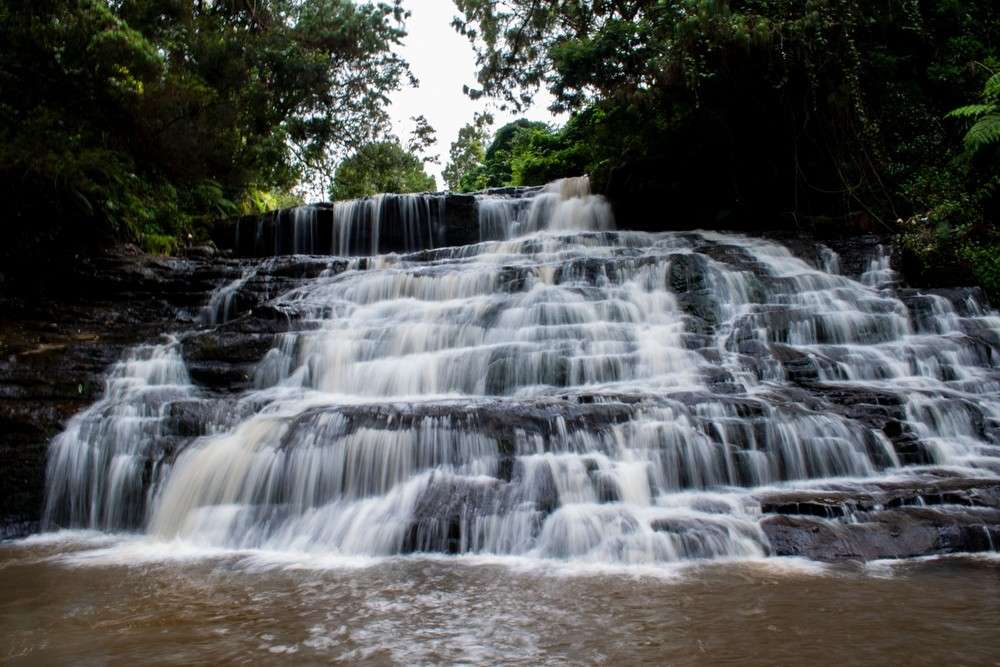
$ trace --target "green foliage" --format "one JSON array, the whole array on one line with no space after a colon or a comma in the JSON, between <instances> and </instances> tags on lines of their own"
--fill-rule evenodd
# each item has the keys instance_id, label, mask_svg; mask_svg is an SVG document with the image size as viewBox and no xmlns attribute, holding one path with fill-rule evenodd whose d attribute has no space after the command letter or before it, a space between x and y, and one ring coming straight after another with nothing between
<instances>
[{"instance_id":1,"label":"green foliage","mask_svg":"<svg viewBox=\"0 0 1000 667\"><path fill-rule=\"evenodd\" d=\"M514 172L515 156L528 149L527 135L538 133L551 133L550 128L543 123L519 119L500 128L487 148L478 164L468 164L460 176L458 191L468 192L504 186L535 184L522 182L515 179Z\"/></svg>"},{"instance_id":2,"label":"green foliage","mask_svg":"<svg viewBox=\"0 0 1000 667\"><path fill-rule=\"evenodd\" d=\"M954 118L960 118L964 119L969 118L973 119L981 117L994 112L996 108L992 104L974 104L958 108L950 112L947 116Z\"/></svg>"},{"instance_id":3,"label":"green foliage","mask_svg":"<svg viewBox=\"0 0 1000 667\"><path fill-rule=\"evenodd\" d=\"M170 235L152 233L143 235L143 250L149 254L164 255L171 255L175 253L179 246L177 238Z\"/></svg>"},{"instance_id":4,"label":"green foliage","mask_svg":"<svg viewBox=\"0 0 1000 667\"><path fill-rule=\"evenodd\" d=\"M449 189L453 191L469 192L475 189L472 185L473 177L471 173L482 165L485 158L485 147L489 137L488 130L489 125L493 120L487 116L478 116L474 122L466 125L460 129L457 140L451 144L449 152L449 160L444 169L442 174Z\"/></svg>"},{"instance_id":5,"label":"green foliage","mask_svg":"<svg viewBox=\"0 0 1000 667\"><path fill-rule=\"evenodd\" d=\"M351 0L259 0L255 2L164 2L160 0L0 0L0 167L0 184L10 219L25 240L38 235L38 226L25 227L26 220L46 221L52 238L111 236L119 239L201 235L211 220L281 201L264 193L288 193L298 182L328 178L338 157L382 136L388 126L387 95L410 76L406 64L392 52L403 36L404 12L397 1L356 3ZM158 239L152 242L158 252L170 248Z\"/></svg>"},{"instance_id":6,"label":"green foliage","mask_svg":"<svg viewBox=\"0 0 1000 667\"><path fill-rule=\"evenodd\" d=\"M555 97L554 109L574 112L567 127L548 136L537 132L512 153L509 182L528 182L572 169L589 172L595 185L614 197L636 224L662 225L664 214L684 225L806 227L835 233L848 229L891 231L897 218L913 221L901 229L907 245L924 249L925 272L957 267L967 277L983 262L987 251L966 251L972 237L992 238L998 211L996 146L1000 144L1000 78L984 74L1000 70L1000 15L992 0L895 0L867 3L856 0L686 0L682 2L631 0L542 3L529 0L455 0L461 15L453 25L471 40L478 58L478 89L468 91L472 97L489 96L514 109L527 105L542 86ZM966 155L957 135L959 123L943 120L952 108L951 118L972 122L965 135ZM960 107L981 90L978 104Z\"/></svg>"},{"instance_id":7,"label":"green foliage","mask_svg":"<svg viewBox=\"0 0 1000 667\"><path fill-rule=\"evenodd\" d=\"M1000 162L997 149L1000 145L1000 75L991 75L983 86L980 103L958 107L947 113L948 118L973 123L964 136L964 152L953 155L947 163L931 163L914 171L913 179L905 183L902 192L918 211L925 211L905 221L901 226L900 241L926 282L931 275L938 281L981 284L994 303L1000 303L1000 227L996 223L1000 182Z\"/></svg>"},{"instance_id":8,"label":"green foliage","mask_svg":"<svg viewBox=\"0 0 1000 667\"><path fill-rule=\"evenodd\" d=\"M279 190L265 190L255 186L249 186L238 206L238 214L242 216L256 214L283 208L290 208L300 206L305 203L302 197L291 192Z\"/></svg>"},{"instance_id":9,"label":"green foliage","mask_svg":"<svg viewBox=\"0 0 1000 667\"><path fill-rule=\"evenodd\" d=\"M419 115L411 118L415 125L410 137L407 147L408 152L414 155L424 155L428 149L436 143L436 132L423 115ZM439 156L435 155L433 156L426 156L422 158L424 162L435 164L439 162Z\"/></svg>"},{"instance_id":10,"label":"green foliage","mask_svg":"<svg viewBox=\"0 0 1000 667\"><path fill-rule=\"evenodd\" d=\"M959 257L964 265L971 268L974 284L981 286L994 304L1000 302L1000 240L995 237L988 241L969 241L959 249Z\"/></svg>"},{"instance_id":11,"label":"green foliage","mask_svg":"<svg viewBox=\"0 0 1000 667\"><path fill-rule=\"evenodd\" d=\"M402 147L396 139L367 144L341 163L336 172L329 194L333 200L347 200L365 197L380 193L406 193L436 191L436 182L433 176L426 174L422 161Z\"/></svg>"},{"instance_id":12,"label":"green foliage","mask_svg":"<svg viewBox=\"0 0 1000 667\"><path fill-rule=\"evenodd\" d=\"M460 141L452 145L452 159L445 171L446 179L450 173L459 175L457 190L466 192L495 187L541 185L559 178L589 173L600 183L607 180L610 163L602 157L622 145L622 140L642 146L646 139L643 132L650 126L658 127L657 123L641 123L620 108L609 114L598 108L590 108L572 116L566 126L556 129L542 123L519 119L499 129L485 151L481 147L486 136L484 130L468 124L460 134ZM461 165L461 169L449 170L452 165Z\"/></svg>"},{"instance_id":13,"label":"green foliage","mask_svg":"<svg viewBox=\"0 0 1000 667\"><path fill-rule=\"evenodd\" d=\"M971 267L975 284L980 285L987 293L994 304L1000 302L1000 240L994 238L991 243L985 243L981 241L972 241L961 247L960 256L966 265Z\"/></svg>"},{"instance_id":14,"label":"green foliage","mask_svg":"<svg viewBox=\"0 0 1000 667\"><path fill-rule=\"evenodd\" d=\"M974 123L965 134L964 141L966 148L975 152L1000 145L1000 72L990 77L986 82L981 96L982 102L977 104L967 105L953 110L947 115L952 118L965 119L972 119Z\"/></svg>"}]
</instances>

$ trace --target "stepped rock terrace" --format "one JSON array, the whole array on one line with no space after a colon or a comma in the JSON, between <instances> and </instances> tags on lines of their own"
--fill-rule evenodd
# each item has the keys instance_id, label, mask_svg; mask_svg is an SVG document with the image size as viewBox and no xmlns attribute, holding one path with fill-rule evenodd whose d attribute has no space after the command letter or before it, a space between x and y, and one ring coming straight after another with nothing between
<instances>
[{"instance_id":1,"label":"stepped rock terrace","mask_svg":"<svg viewBox=\"0 0 1000 667\"><path fill-rule=\"evenodd\" d=\"M143 531L151 537L214 547L377 556L422 552L473 553L627 565L792 555L824 560L885 558L992 549L1000 533L1000 319L974 291L920 292L900 286L887 246L869 242L845 257L828 245L705 232L642 233L617 230L608 203L588 192L586 179L570 179L541 189L484 194L473 198L477 238L459 246L448 243L448 196L394 196L282 212L233 231L239 254L276 256L239 262L204 307L199 325L159 343L136 347L112 369L103 398L73 419L51 447L44 527ZM220 368L209 358L240 347L240 372Z\"/></svg>"}]
</instances>

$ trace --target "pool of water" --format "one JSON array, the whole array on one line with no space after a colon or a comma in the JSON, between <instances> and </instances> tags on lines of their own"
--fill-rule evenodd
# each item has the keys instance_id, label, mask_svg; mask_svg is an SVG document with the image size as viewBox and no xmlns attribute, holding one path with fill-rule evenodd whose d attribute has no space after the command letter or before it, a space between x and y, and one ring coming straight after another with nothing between
<instances>
[{"instance_id":1,"label":"pool of water","mask_svg":"<svg viewBox=\"0 0 1000 667\"><path fill-rule=\"evenodd\" d=\"M1000 559L996 555L830 566L785 559L694 564L672 568L616 568L504 558L413 557L381 559L342 559L282 553L213 551L137 538L75 533L0 545L0 662L15 664L395 664L542 665L581 664L632 665L1000 665Z\"/></svg>"}]
</instances>

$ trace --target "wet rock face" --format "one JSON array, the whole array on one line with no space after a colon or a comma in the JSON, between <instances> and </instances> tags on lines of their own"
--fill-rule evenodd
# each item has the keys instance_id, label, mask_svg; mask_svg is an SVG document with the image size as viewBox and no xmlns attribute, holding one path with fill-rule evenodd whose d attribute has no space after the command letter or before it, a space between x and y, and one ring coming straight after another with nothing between
<instances>
[{"instance_id":1,"label":"wet rock face","mask_svg":"<svg viewBox=\"0 0 1000 667\"><path fill-rule=\"evenodd\" d=\"M193 322L198 310L226 268L189 260L166 260L130 255L84 259L67 268L59 280L51 280L32 293L17 292L0 297L0 470L0 497L4 498L0 534L17 535L36 528L42 505L45 455L49 440L59 432L67 420L97 398L103 392L105 371L132 345Z\"/></svg>"},{"instance_id":2,"label":"wet rock face","mask_svg":"<svg viewBox=\"0 0 1000 667\"><path fill-rule=\"evenodd\" d=\"M928 509L904 508L867 516L857 523L833 523L812 517L770 516L761 523L775 555L804 557L822 561L891 559L965 552L993 551L1000 535L1000 511L976 512L958 511L942 512Z\"/></svg>"},{"instance_id":3,"label":"wet rock face","mask_svg":"<svg viewBox=\"0 0 1000 667\"><path fill-rule=\"evenodd\" d=\"M265 305L272 297L339 265L329 259L281 258L255 268L256 280L240 286L238 300L229 306L231 320L210 326L212 294L239 279L247 270L246 264L198 250L189 258L156 258L133 253L85 258L66 266L63 274L34 287L28 294L20 290L0 296L0 471L0 498L4 499L0 513L0 538L18 536L37 530L43 502L46 453L49 443L71 419L104 393L107 371L135 344L160 340L168 333L186 333L184 349L192 379L208 393L233 395L252 386L255 366L273 344L275 335L289 328L290 314ZM172 421L164 427L161 448L172 453L218 421L218 411L197 402L171 406Z\"/></svg>"},{"instance_id":4,"label":"wet rock face","mask_svg":"<svg viewBox=\"0 0 1000 667\"><path fill-rule=\"evenodd\" d=\"M373 255L391 252L410 252L428 248L461 246L476 243L480 235L476 197L470 195L443 193L420 195L383 195L351 202L317 204L225 221L213 227L213 240L217 246L239 257L266 257L294 254L330 254L356 256ZM514 189L509 196L517 196L520 192Z\"/></svg>"},{"instance_id":5,"label":"wet rock face","mask_svg":"<svg viewBox=\"0 0 1000 667\"><path fill-rule=\"evenodd\" d=\"M1000 484L993 480L945 479L946 471L940 471L941 478L921 482L872 483L847 490L784 492L759 495L764 519L760 522L774 555L803 557L824 561L881 559L995 550L1000 534Z\"/></svg>"},{"instance_id":6,"label":"wet rock face","mask_svg":"<svg viewBox=\"0 0 1000 667\"><path fill-rule=\"evenodd\" d=\"M510 554L629 563L658 563L689 559L798 555L821 560L880 558L990 548L997 523L1000 466L999 321L970 291L913 291L900 286L891 250L877 237L822 243L698 232L652 234L614 231L604 201L578 193L579 182L553 188L466 197L385 198L290 211L230 229L239 254L274 254L260 259L194 258L165 263L133 258L110 272L97 292L114 296L87 306L96 326L118 316L126 333L114 347L100 339L104 385L59 415L64 431L51 442L45 526L141 530L166 538L196 538L232 548L297 548L374 555L425 551ZM27 347L14 356L23 378L38 370ZM292 254L331 248L350 256Z\"/></svg>"}]
</instances>

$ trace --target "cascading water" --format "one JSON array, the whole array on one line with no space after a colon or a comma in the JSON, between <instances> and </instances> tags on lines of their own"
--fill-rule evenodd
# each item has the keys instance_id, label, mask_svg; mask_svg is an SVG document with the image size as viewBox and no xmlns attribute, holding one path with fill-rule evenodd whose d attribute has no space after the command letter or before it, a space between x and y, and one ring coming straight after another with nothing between
<instances>
[{"instance_id":1,"label":"cascading water","mask_svg":"<svg viewBox=\"0 0 1000 667\"><path fill-rule=\"evenodd\" d=\"M108 530L132 529L142 527L150 493L164 471L160 452L156 451L166 408L173 402L188 400L196 394L174 339L163 345L138 347L111 369L103 398L71 421L66 431L57 437L50 446L45 516L46 523L69 525Z\"/></svg>"},{"instance_id":2,"label":"cascading water","mask_svg":"<svg viewBox=\"0 0 1000 667\"><path fill-rule=\"evenodd\" d=\"M326 204L310 205L277 211L271 216L241 219L233 227L233 246L244 255L262 257L277 255L306 254L356 256L392 251L407 252L446 245L447 232L443 224L446 197L442 195L383 194L367 198Z\"/></svg>"},{"instance_id":3,"label":"cascading water","mask_svg":"<svg viewBox=\"0 0 1000 667\"><path fill-rule=\"evenodd\" d=\"M507 198L485 195L479 197L479 222L480 240L506 240L543 230L554 231L607 231L615 228L610 206L603 198L590 196L588 177L559 180L538 190L530 191L533 196L526 198Z\"/></svg>"},{"instance_id":4,"label":"cascading water","mask_svg":"<svg viewBox=\"0 0 1000 667\"><path fill-rule=\"evenodd\" d=\"M857 281L839 273L842 261L830 247L818 246L811 264L774 241L708 232L646 234L616 230L609 205L578 178L523 193L478 196L480 243L443 248L435 241L439 199L394 198L408 254L379 254L384 198L337 204L329 221L293 210L293 243L278 250L376 256L341 263L269 301L293 323L256 365L253 388L236 397L215 395L192 384L183 361L184 337L137 350L111 372L105 398L77 417L50 448L45 526L143 530L160 539L179 539L210 546L375 555L430 551L501 554L620 563L656 563L698 558L759 557L774 551L761 520L766 494L787 490L862 493L949 475L965 479L1000 479L1000 317L973 299L958 308L939 296L901 293L884 249ZM202 321L213 326L230 318L231 301L257 270L255 265L216 294ZM204 423L200 434L181 437L163 427L194 403Z\"/></svg>"}]
</instances>

